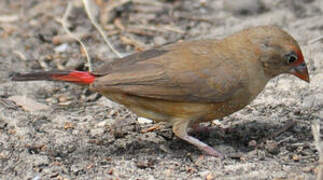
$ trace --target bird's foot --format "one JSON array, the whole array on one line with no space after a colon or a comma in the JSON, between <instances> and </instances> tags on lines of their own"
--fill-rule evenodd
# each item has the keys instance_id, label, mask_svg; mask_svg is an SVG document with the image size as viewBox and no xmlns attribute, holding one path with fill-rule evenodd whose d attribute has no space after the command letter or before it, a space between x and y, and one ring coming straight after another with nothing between
<instances>
[{"instance_id":1,"label":"bird's foot","mask_svg":"<svg viewBox=\"0 0 323 180\"><path fill-rule=\"evenodd\" d=\"M187 128L190 122L188 120L182 119L178 119L173 125L173 131L177 137L178 137L184 140L197 147L201 150L208 155L221 158L222 159L224 159L224 157L221 153L217 151L213 148L205 143L196 138L189 135L188 136L187 129Z\"/></svg>"},{"instance_id":2,"label":"bird's foot","mask_svg":"<svg viewBox=\"0 0 323 180\"><path fill-rule=\"evenodd\" d=\"M216 157L218 157L222 160L224 159L224 155L213 148L209 146L205 146L207 147L201 147L200 149L208 155Z\"/></svg>"}]
</instances>

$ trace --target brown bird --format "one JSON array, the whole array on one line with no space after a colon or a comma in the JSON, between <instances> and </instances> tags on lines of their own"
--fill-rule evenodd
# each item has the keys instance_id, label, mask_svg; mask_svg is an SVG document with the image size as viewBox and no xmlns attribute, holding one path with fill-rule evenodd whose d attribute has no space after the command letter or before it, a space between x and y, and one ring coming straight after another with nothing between
<instances>
[{"instance_id":1,"label":"brown bird","mask_svg":"<svg viewBox=\"0 0 323 180\"><path fill-rule=\"evenodd\" d=\"M13 81L50 80L63 81L89 85L90 90L97 92L116 102L124 105L139 116L149 118L158 122L165 121L172 124L172 129L176 136L194 145L209 155L223 156L213 148L188 134L188 128L198 124L227 116L245 107L263 90L268 81L279 74L290 73L309 83L309 76L302 52L296 40L283 30L275 26L262 26L248 29L238 32L221 40L201 40L181 42L160 47L141 52L116 60L109 64L104 65L94 72L66 71L56 71L21 73L15 73L12 77Z\"/></svg>"}]
</instances>

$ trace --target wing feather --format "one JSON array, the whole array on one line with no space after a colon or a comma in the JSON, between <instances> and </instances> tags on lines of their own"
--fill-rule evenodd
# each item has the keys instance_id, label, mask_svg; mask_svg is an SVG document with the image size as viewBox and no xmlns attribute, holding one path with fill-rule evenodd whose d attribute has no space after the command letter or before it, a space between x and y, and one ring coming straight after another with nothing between
<instances>
[{"instance_id":1,"label":"wing feather","mask_svg":"<svg viewBox=\"0 0 323 180\"><path fill-rule=\"evenodd\" d=\"M105 74L96 80L91 88L99 92L112 93L123 93L143 97L173 101L194 102L220 102L229 98L235 91L243 86L243 73L237 70L238 63L225 59L226 55L211 51L215 42L201 41L193 41L191 42L181 43L138 53L119 60L102 68L97 74Z\"/></svg>"}]
</instances>

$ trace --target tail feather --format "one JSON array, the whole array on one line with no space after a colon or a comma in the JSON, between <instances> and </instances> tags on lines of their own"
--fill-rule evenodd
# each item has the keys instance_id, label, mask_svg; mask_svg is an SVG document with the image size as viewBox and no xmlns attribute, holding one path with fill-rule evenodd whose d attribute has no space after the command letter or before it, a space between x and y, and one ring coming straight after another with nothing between
<instances>
[{"instance_id":1,"label":"tail feather","mask_svg":"<svg viewBox=\"0 0 323 180\"><path fill-rule=\"evenodd\" d=\"M60 81L76 83L83 84L90 84L95 80L95 76L89 72L75 71L58 71L53 70L55 71L44 71L25 73L13 73L11 76L11 80L14 81L36 81L40 80L55 81Z\"/></svg>"}]
</instances>

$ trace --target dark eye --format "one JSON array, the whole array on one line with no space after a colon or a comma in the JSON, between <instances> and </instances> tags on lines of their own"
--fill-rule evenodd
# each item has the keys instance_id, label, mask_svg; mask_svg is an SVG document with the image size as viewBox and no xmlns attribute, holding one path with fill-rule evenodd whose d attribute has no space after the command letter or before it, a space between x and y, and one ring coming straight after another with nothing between
<instances>
[{"instance_id":1,"label":"dark eye","mask_svg":"<svg viewBox=\"0 0 323 180\"><path fill-rule=\"evenodd\" d=\"M291 53L287 55L286 56L287 64L291 64L295 62L295 60L296 62L298 58L297 55L293 54L295 53Z\"/></svg>"}]
</instances>

